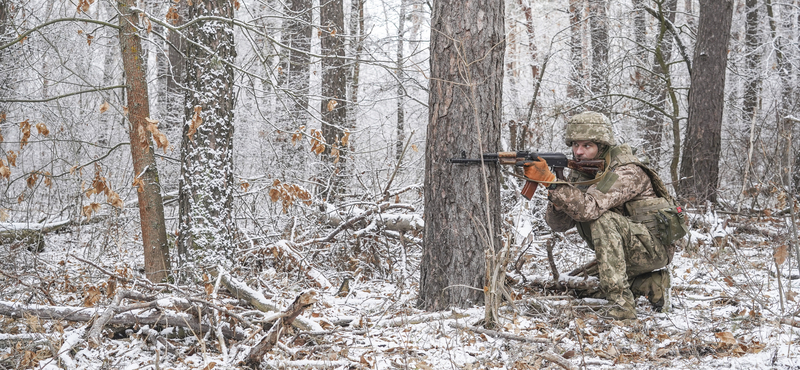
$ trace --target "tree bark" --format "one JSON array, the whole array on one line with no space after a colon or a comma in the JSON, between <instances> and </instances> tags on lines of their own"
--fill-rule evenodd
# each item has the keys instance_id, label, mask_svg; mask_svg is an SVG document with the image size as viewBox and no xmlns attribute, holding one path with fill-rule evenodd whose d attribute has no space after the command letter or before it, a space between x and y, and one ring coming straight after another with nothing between
<instances>
[{"instance_id":1,"label":"tree bark","mask_svg":"<svg viewBox=\"0 0 800 370\"><path fill-rule=\"evenodd\" d=\"M192 42L187 45L186 62L186 96L184 135L181 147L181 178L179 186L180 225L178 244L182 258L194 260L198 264L217 264L220 260L216 257L231 258L234 248L235 226L232 219L233 205L233 131L234 85L233 65L236 56L233 23L214 19L195 22L187 31L187 36ZM188 8L188 20L206 16L233 19L233 3L226 0L195 0Z\"/></svg>"},{"instance_id":2,"label":"tree bark","mask_svg":"<svg viewBox=\"0 0 800 370\"><path fill-rule=\"evenodd\" d=\"M745 60L746 68L744 72L745 86L743 96L743 108L742 121L745 125L749 125L752 120L756 110L759 92L761 84L761 74L760 67L761 63L760 19L757 0L746 0L745 47ZM743 136L748 137L749 133Z\"/></svg>"},{"instance_id":3,"label":"tree bark","mask_svg":"<svg viewBox=\"0 0 800 370\"><path fill-rule=\"evenodd\" d=\"M308 102L310 79L310 46L312 34L312 2L308 0L291 0L288 5L289 15L286 26L286 30L288 38L288 43L291 48L289 52L289 62L287 74L288 87L295 93L290 108L290 112L292 123L296 128L305 125L308 117Z\"/></svg>"},{"instance_id":4,"label":"tree bark","mask_svg":"<svg viewBox=\"0 0 800 370\"><path fill-rule=\"evenodd\" d=\"M668 106L667 102L668 94L672 95L671 76L669 69L673 48L673 36L668 32L667 22L674 23L677 11L677 0L667 0L658 3L657 11L660 17L658 24L658 31L655 42L655 51L653 57L650 76L644 85L647 97L651 102L653 106L647 105L644 112L644 133L645 147L651 160L651 165L658 170L660 168L664 130L666 126L665 117L659 112L657 108L668 111ZM679 117L669 117L676 121ZM681 153L673 153L677 156Z\"/></svg>"},{"instance_id":5,"label":"tree bark","mask_svg":"<svg viewBox=\"0 0 800 370\"><path fill-rule=\"evenodd\" d=\"M607 0L589 0L589 20L592 50L591 73L591 83L592 100L589 104L590 109L600 112L608 112L609 108L609 100L607 95L609 91L608 80L608 54L609 46L607 13L606 8L608 4Z\"/></svg>"},{"instance_id":6,"label":"tree bark","mask_svg":"<svg viewBox=\"0 0 800 370\"><path fill-rule=\"evenodd\" d=\"M160 282L166 278L169 270L169 246L167 242L163 205L153 147L151 134L147 129L148 123L146 119L150 118L148 91L145 68L142 56L141 41L137 32L138 16L130 12L130 7L135 6L135 0L126 0L119 3L120 13L120 30L119 37L127 86L126 90L127 98L130 144L135 181L140 183L137 193L144 251L145 275L151 282Z\"/></svg>"},{"instance_id":7,"label":"tree bark","mask_svg":"<svg viewBox=\"0 0 800 370\"><path fill-rule=\"evenodd\" d=\"M585 0L569 0L570 28L570 54L571 66L570 77L567 89L567 97L577 100L582 98L583 94L584 74L582 37L583 39L582 12L585 5Z\"/></svg>"},{"instance_id":8,"label":"tree bark","mask_svg":"<svg viewBox=\"0 0 800 370\"><path fill-rule=\"evenodd\" d=\"M699 22L693 62L693 72L691 76L691 88L689 96L688 119L680 174L682 179L679 194L682 199L697 204L702 204L707 201L716 202L719 171L719 158L721 143L721 128L723 113L728 44L731 26L733 5L731 0L701 0Z\"/></svg>"},{"instance_id":9,"label":"tree bark","mask_svg":"<svg viewBox=\"0 0 800 370\"><path fill-rule=\"evenodd\" d=\"M490 247L499 250L500 211L499 192L499 168L495 166L454 166L447 161L462 151L474 158L487 151L496 152L500 147L504 42L504 2L500 0L467 2L454 6L443 0L433 1L431 28L431 69L424 191L425 203L425 227L418 307L429 310L440 310L450 306L466 307L483 301L485 250Z\"/></svg>"},{"instance_id":10,"label":"tree bark","mask_svg":"<svg viewBox=\"0 0 800 370\"><path fill-rule=\"evenodd\" d=\"M405 140L405 133L404 129L405 123L404 105L405 91L403 84L404 68L404 39L406 15L406 0L401 0L400 3L397 36L396 71L396 75L398 83L397 90L397 107L395 151L395 159L398 163L402 157Z\"/></svg>"},{"instance_id":11,"label":"tree bark","mask_svg":"<svg viewBox=\"0 0 800 370\"><path fill-rule=\"evenodd\" d=\"M340 172L347 154L344 146L341 141L345 133L347 114L346 98L347 70L344 65L345 50L344 45L344 12L342 0L322 1L320 8L320 20L321 24L320 39L322 58L322 97L320 110L322 119L322 135L328 145L325 149L324 156L330 167L322 174L329 185L322 191L323 198L327 200L336 199L342 191L342 185L344 174Z\"/></svg>"},{"instance_id":12,"label":"tree bark","mask_svg":"<svg viewBox=\"0 0 800 370\"><path fill-rule=\"evenodd\" d=\"M184 91L182 87L185 83L186 74L185 70L186 62L184 58L186 51L186 42L183 35L178 31L173 31L169 30L166 42L166 54L168 65L165 78L166 82L166 103L161 107L165 109L162 117L166 127L173 128L177 128L182 126L185 101ZM172 6L175 10L174 17L171 22L173 26L179 26L184 25L188 10L186 2L181 1L176 3L172 2Z\"/></svg>"}]
</instances>

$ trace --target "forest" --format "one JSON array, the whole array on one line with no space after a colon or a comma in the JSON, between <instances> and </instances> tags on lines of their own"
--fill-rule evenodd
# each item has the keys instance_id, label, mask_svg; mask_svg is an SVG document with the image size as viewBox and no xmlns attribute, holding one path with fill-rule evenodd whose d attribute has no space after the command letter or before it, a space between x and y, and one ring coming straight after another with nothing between
<instances>
[{"instance_id":1,"label":"forest","mask_svg":"<svg viewBox=\"0 0 800 370\"><path fill-rule=\"evenodd\" d=\"M800 368L800 298L794 290L800 278L800 3L792 0L171 0L0 0L0 233L0 369L489 369ZM603 299L582 298L578 291L598 291L598 278L578 273L596 257L575 229L554 233L544 221L549 193L541 186L529 200L519 194L525 184L515 166L453 164L451 158L478 158L482 153L524 151L573 155L563 139L568 118L588 110L604 113L612 123L614 135L659 175L688 218L688 229L667 269L672 281L670 310L656 312L643 296L637 300L637 320L611 320L596 314Z\"/></svg>"}]
</instances>

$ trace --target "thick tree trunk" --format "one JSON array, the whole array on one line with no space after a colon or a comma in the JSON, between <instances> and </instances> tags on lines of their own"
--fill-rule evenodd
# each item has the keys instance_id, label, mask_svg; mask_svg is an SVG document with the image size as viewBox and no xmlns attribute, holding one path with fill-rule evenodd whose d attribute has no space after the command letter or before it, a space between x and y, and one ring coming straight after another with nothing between
<instances>
[{"instance_id":1,"label":"thick tree trunk","mask_svg":"<svg viewBox=\"0 0 800 370\"><path fill-rule=\"evenodd\" d=\"M607 0L589 0L589 20L592 50L591 75L591 90L593 100L589 103L589 107L593 110L606 113L609 109L609 100L607 95L609 91L608 80L608 52L609 48L608 27L607 13L606 8L608 4Z\"/></svg>"},{"instance_id":2,"label":"thick tree trunk","mask_svg":"<svg viewBox=\"0 0 800 370\"><path fill-rule=\"evenodd\" d=\"M504 39L503 0L465 2L455 6L444 0L433 1L431 28L431 69L424 191L425 201L425 229L418 306L428 310L440 310L450 306L466 307L483 301L485 260L484 253L487 248L499 249L500 212L499 191L499 169L495 166L457 166L448 162L449 158L459 154L462 150L473 159L486 151L496 152L500 148Z\"/></svg>"},{"instance_id":3,"label":"thick tree trunk","mask_svg":"<svg viewBox=\"0 0 800 370\"><path fill-rule=\"evenodd\" d=\"M127 0L118 4L121 12L119 37L127 86L127 99L130 142L135 182L140 184L137 192L144 251L145 273L148 279L153 282L159 282L166 278L169 270L169 247L167 243L163 206L151 135L147 129L150 113L146 75L142 55L141 42L135 26L138 22L138 16L130 12L130 7L135 5L135 1Z\"/></svg>"},{"instance_id":4,"label":"thick tree trunk","mask_svg":"<svg viewBox=\"0 0 800 370\"><path fill-rule=\"evenodd\" d=\"M719 158L721 143L721 129L723 113L728 44L731 26L733 5L731 0L701 0L699 22L693 62L689 100L687 129L683 147L684 151L680 171L681 179L679 195L685 200L699 205L707 201L716 202L719 171Z\"/></svg>"},{"instance_id":5,"label":"thick tree trunk","mask_svg":"<svg viewBox=\"0 0 800 370\"><path fill-rule=\"evenodd\" d=\"M330 200L337 198L342 189L344 174L340 172L347 154L342 141L345 133L347 114L346 97L347 75L347 69L344 65L345 50L344 45L344 12L342 0L322 1L320 8L320 17L321 25L320 38L322 58L322 97L320 110L322 118L322 135L328 145L325 151L325 157L331 167L322 173L328 185L322 193L323 198Z\"/></svg>"},{"instance_id":6,"label":"thick tree trunk","mask_svg":"<svg viewBox=\"0 0 800 370\"><path fill-rule=\"evenodd\" d=\"M192 259L198 265L219 263L217 256L230 258L234 250L235 226L232 219L233 205L233 132L234 85L233 64L236 56L232 23L218 20L205 20L194 23L187 31L188 38L194 42L187 45L186 64L186 82L187 86L185 114L184 135L181 147L181 177L179 189L180 217L178 244L182 258ZM189 6L188 19L209 16L232 19L234 10L232 2L225 0L196 0Z\"/></svg>"}]
</instances>

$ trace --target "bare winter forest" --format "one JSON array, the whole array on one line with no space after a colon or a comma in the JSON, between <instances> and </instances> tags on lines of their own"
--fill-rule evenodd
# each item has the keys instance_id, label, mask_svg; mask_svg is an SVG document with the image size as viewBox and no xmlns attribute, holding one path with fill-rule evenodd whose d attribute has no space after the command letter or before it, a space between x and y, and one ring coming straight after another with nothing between
<instances>
[{"instance_id":1,"label":"bare winter forest","mask_svg":"<svg viewBox=\"0 0 800 370\"><path fill-rule=\"evenodd\" d=\"M338 369L751 368L800 369L800 248L797 229L800 219L800 2L793 0L149 0L0 0L0 239L0 369L143 369L334 368ZM654 168L689 214L689 231L668 268L672 277L671 310L657 313L640 297L637 321L623 322L600 318L594 310L603 300L576 297L574 289L597 289L598 279L566 275L595 257L575 231L554 234L543 221L546 191L524 200L514 167L456 166L448 158L518 150L570 154L562 136L567 118L586 109L603 112L611 119L617 140L628 143Z\"/></svg>"}]
</instances>

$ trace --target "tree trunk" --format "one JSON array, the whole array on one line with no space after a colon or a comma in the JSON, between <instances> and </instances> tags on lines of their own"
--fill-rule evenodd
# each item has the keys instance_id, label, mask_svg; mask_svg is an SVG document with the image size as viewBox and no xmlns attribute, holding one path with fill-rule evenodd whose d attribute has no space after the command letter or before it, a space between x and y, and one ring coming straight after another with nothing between
<instances>
[{"instance_id":1,"label":"tree trunk","mask_svg":"<svg viewBox=\"0 0 800 370\"><path fill-rule=\"evenodd\" d=\"M455 6L444 0L433 1L431 24L431 70L424 188L425 204L425 226L418 306L428 310L440 310L450 306L466 307L483 301L485 250L489 248L499 249L500 212L499 173L497 166L455 166L447 160L464 150L468 156L475 158L485 151L496 152L500 147L504 42L503 0L465 2Z\"/></svg>"},{"instance_id":2,"label":"tree trunk","mask_svg":"<svg viewBox=\"0 0 800 370\"><path fill-rule=\"evenodd\" d=\"M743 96L742 121L748 127L756 111L758 96L761 84L761 72L760 68L761 62L760 22L760 18L758 8L758 0L746 0L745 49L745 60L746 68L744 72L745 86ZM748 133L745 137L749 137Z\"/></svg>"},{"instance_id":3,"label":"tree trunk","mask_svg":"<svg viewBox=\"0 0 800 370\"><path fill-rule=\"evenodd\" d=\"M181 86L185 83L186 74L185 71L186 62L184 58L186 51L186 42L183 35L179 32L173 31L168 31L166 51L168 64L165 77L166 83L166 101L163 107L165 110L162 117L166 127L173 128L181 127L183 122L184 116L185 97L184 92ZM188 10L186 2L181 1L176 3L172 2L172 6L175 10L174 17L171 21L172 25L177 26L184 25Z\"/></svg>"},{"instance_id":4,"label":"tree trunk","mask_svg":"<svg viewBox=\"0 0 800 370\"><path fill-rule=\"evenodd\" d=\"M342 190L343 174L339 172L346 155L346 151L341 141L344 136L347 116L346 97L347 71L344 65L344 12L342 0L322 1L320 8L320 18L321 24L320 39L322 58L322 97L320 110L322 118L322 135L328 145L325 151L325 156L331 168L324 172L323 176L329 184L322 194L325 199L329 200L337 198Z\"/></svg>"},{"instance_id":5,"label":"tree trunk","mask_svg":"<svg viewBox=\"0 0 800 370\"><path fill-rule=\"evenodd\" d=\"M669 69L673 48L673 39L667 28L666 22L674 23L677 6L677 0L667 0L657 4L657 11L660 16L658 32L655 42L655 50L651 70L652 74L645 83L646 95L653 106L647 105L645 109L644 132L645 147L651 160L651 165L657 169L661 169L662 144L665 125L665 118L656 108L660 108L664 111L669 111L667 102L668 92L672 89L671 85ZM676 138L679 144L680 138Z\"/></svg>"},{"instance_id":6,"label":"tree trunk","mask_svg":"<svg viewBox=\"0 0 800 370\"><path fill-rule=\"evenodd\" d=\"M404 130L405 120L404 108L405 102L405 90L403 84L404 52L404 40L406 12L406 0L401 0L400 4L399 13L398 29L397 34L398 35L396 59L396 75L398 83L397 90L397 115L395 149L395 160L399 162L402 156L405 139L405 134Z\"/></svg>"},{"instance_id":7,"label":"tree trunk","mask_svg":"<svg viewBox=\"0 0 800 370\"><path fill-rule=\"evenodd\" d=\"M135 182L140 184L137 192L144 251L145 274L149 281L160 282L166 278L169 270L169 247L167 243L163 205L151 136L147 128L150 114L146 74L142 56L141 41L137 33L138 16L130 11L130 7L135 6L135 0L126 0L118 4L121 13L119 37L127 86L127 98L130 144Z\"/></svg>"},{"instance_id":8,"label":"tree trunk","mask_svg":"<svg viewBox=\"0 0 800 370\"><path fill-rule=\"evenodd\" d=\"M607 0L589 0L589 20L592 50L591 75L591 90L593 100L589 103L589 107L593 110L600 112L608 112L609 108L609 100L607 95L609 91L608 80L608 52L609 48L608 29L608 24L606 8L608 4Z\"/></svg>"},{"instance_id":9,"label":"tree trunk","mask_svg":"<svg viewBox=\"0 0 800 370\"><path fill-rule=\"evenodd\" d=\"M233 132L234 84L233 65L236 54L234 43L232 22L216 20L197 21L187 31L187 37L194 42L187 44L186 61L186 98L184 133L181 148L181 178L179 186L180 221L178 243L182 259L192 260L199 265L207 263L218 263L221 257L231 257L234 249L235 226L232 219L233 205ZM211 17L233 18L233 3L226 0L196 0L188 7L188 19Z\"/></svg>"},{"instance_id":10,"label":"tree trunk","mask_svg":"<svg viewBox=\"0 0 800 370\"><path fill-rule=\"evenodd\" d=\"M287 75L288 88L295 93L290 108L292 124L296 129L307 124L308 112L308 102L310 79L310 46L312 34L312 5L310 0L291 0L289 4L289 18L286 25L286 30L288 38L288 43L291 48L289 52L289 63Z\"/></svg>"},{"instance_id":11,"label":"tree trunk","mask_svg":"<svg viewBox=\"0 0 800 370\"><path fill-rule=\"evenodd\" d=\"M570 28L570 54L571 66L570 77L567 89L567 97L577 100L581 99L583 95L584 74L582 36L583 36L582 17L583 8L585 4L585 0L569 0Z\"/></svg>"},{"instance_id":12,"label":"tree trunk","mask_svg":"<svg viewBox=\"0 0 800 370\"><path fill-rule=\"evenodd\" d=\"M685 200L699 205L707 201L716 202L719 171L719 158L721 142L721 128L723 113L728 44L732 18L732 0L701 0L697 37L693 61L693 69L689 99L687 130L683 146L684 150L680 171L681 181L679 195Z\"/></svg>"}]
</instances>

